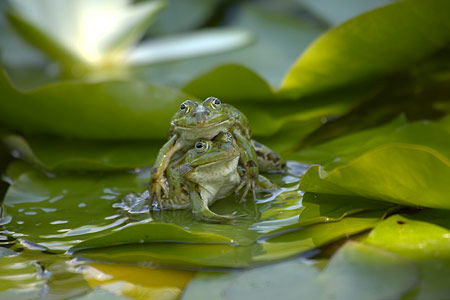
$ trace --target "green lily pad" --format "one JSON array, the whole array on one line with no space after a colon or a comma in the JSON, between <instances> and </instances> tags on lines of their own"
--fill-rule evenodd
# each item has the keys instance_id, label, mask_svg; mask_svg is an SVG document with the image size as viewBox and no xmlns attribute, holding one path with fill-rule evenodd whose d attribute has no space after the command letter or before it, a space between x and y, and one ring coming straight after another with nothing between
<instances>
[{"instance_id":1,"label":"green lily pad","mask_svg":"<svg viewBox=\"0 0 450 300\"><path fill-rule=\"evenodd\" d=\"M205 232L203 233L193 233L183 229L178 226L172 224L158 223L154 222L149 224L139 224L121 229L121 230L96 238L91 239L80 243L71 249L76 250L86 248L94 248L114 246L119 245L132 244L138 242L142 243L161 242L173 241L182 242L208 243L213 242L232 243L233 241L229 238L212 233Z\"/></svg>"},{"instance_id":2,"label":"green lily pad","mask_svg":"<svg viewBox=\"0 0 450 300\"><path fill-rule=\"evenodd\" d=\"M387 209L386 205L349 197L337 197L326 195L306 195L304 200L301 192L297 190L298 177L290 175L268 175L275 181L280 183L283 187L271 193L259 193L257 203L249 202L242 204L238 203L239 196L231 196L216 203L212 208L216 213L223 214L235 213L241 216L236 220L236 224L214 224L198 221L189 210L153 212L149 214L146 210L134 211L128 207L126 194L144 192L149 179L149 169L142 169L135 173L99 173L46 175L20 163L16 168L13 163L7 174L12 182L3 203L5 220L10 220L4 227L9 235L35 243L52 251L62 251L70 249L103 247L126 244L157 243L169 242L178 243L227 243L233 245L251 245L259 236L291 226L302 226L339 220L345 216L368 210Z\"/></svg>"},{"instance_id":3,"label":"green lily pad","mask_svg":"<svg viewBox=\"0 0 450 300\"><path fill-rule=\"evenodd\" d=\"M302 160L315 160L324 166L312 166L303 177L299 188L306 191L344 195L354 195L408 205L450 209L450 203L447 196L450 192L446 179L450 176L450 150L448 143L450 136L444 122L420 122L398 126L397 121L384 127L356 134L329 142L310 150L294 155ZM302 155L307 159L301 159Z\"/></svg>"},{"instance_id":4,"label":"green lily pad","mask_svg":"<svg viewBox=\"0 0 450 300\"><path fill-rule=\"evenodd\" d=\"M340 221L314 225L289 233L270 238L265 238L246 246L223 244L192 244L170 243L155 243L88 249L75 252L75 256L97 260L123 263L154 264L173 266L185 266L226 267L239 268L264 263L293 256L315 248L337 239L369 229L377 224L384 211L378 211L345 218Z\"/></svg>"},{"instance_id":5,"label":"green lily pad","mask_svg":"<svg viewBox=\"0 0 450 300\"><path fill-rule=\"evenodd\" d=\"M84 81L67 81L55 83L35 90L24 92L15 89L8 80L4 73L0 70L0 87L3 99L0 103L0 119L11 128L28 132L38 133L85 139L120 139L133 140L158 138L166 140L169 121L178 109L180 103L190 97L178 91L137 81L129 81L123 80L94 82Z\"/></svg>"},{"instance_id":6,"label":"green lily pad","mask_svg":"<svg viewBox=\"0 0 450 300\"><path fill-rule=\"evenodd\" d=\"M213 69L197 77L186 85L183 89L186 93L193 94L200 98L205 98L211 95L230 101L256 100L265 101L274 98L274 93L268 83L255 72L242 65L226 64Z\"/></svg>"},{"instance_id":7,"label":"green lily pad","mask_svg":"<svg viewBox=\"0 0 450 300\"><path fill-rule=\"evenodd\" d=\"M398 299L414 287L418 279L418 275L414 265L407 260L381 249L353 242L349 242L340 249L333 257L323 271L319 270L312 264L300 259L292 260L240 272L218 273L199 272L188 285L182 298L184 300L199 299L273 299L283 294L283 299L298 299L300 295L307 299Z\"/></svg>"},{"instance_id":8,"label":"green lily pad","mask_svg":"<svg viewBox=\"0 0 450 300\"><path fill-rule=\"evenodd\" d=\"M337 222L331 222L304 227L299 223L296 230L292 231L296 226L289 226L286 233L277 233L273 236L269 233L266 238L261 240L261 245L264 249L261 254L255 255L254 260L262 262L289 257L299 253L313 249L337 240L340 238L365 231L374 227L379 222L385 211L385 210L360 213L344 218Z\"/></svg>"},{"instance_id":9,"label":"green lily pad","mask_svg":"<svg viewBox=\"0 0 450 300\"><path fill-rule=\"evenodd\" d=\"M30 137L26 138L16 135L9 135L2 138L14 156L18 156L28 162L50 171L85 170L85 171L133 169L148 166L153 163L158 153L160 147L164 144L164 140L144 141L133 141L121 142L109 141L107 142L83 140L58 139L49 137Z\"/></svg>"},{"instance_id":10,"label":"green lily pad","mask_svg":"<svg viewBox=\"0 0 450 300\"><path fill-rule=\"evenodd\" d=\"M285 77L280 92L293 98L334 88L366 79L379 77L409 66L426 58L450 43L450 30L444 30L450 28L450 2L442 0L423 1L419 0L397 1L386 6L368 12L350 20L332 29L317 40L303 53Z\"/></svg>"},{"instance_id":11,"label":"green lily pad","mask_svg":"<svg viewBox=\"0 0 450 300\"><path fill-rule=\"evenodd\" d=\"M409 259L417 264L420 276L420 281L417 288L407 299L446 299L450 293L450 288L448 284L448 279L450 275L450 225L447 211L425 210L418 214L410 216L405 216L395 215L377 225L365 240L368 244L383 248Z\"/></svg>"}]
</instances>

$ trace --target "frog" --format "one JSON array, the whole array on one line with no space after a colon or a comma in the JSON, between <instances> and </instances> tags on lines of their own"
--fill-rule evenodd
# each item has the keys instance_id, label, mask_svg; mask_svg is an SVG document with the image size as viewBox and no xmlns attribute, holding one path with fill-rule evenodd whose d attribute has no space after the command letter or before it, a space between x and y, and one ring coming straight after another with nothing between
<instances>
[{"instance_id":1,"label":"frog","mask_svg":"<svg viewBox=\"0 0 450 300\"><path fill-rule=\"evenodd\" d=\"M160 150L151 172L150 193L161 205L163 196L169 194L169 188L165 179L165 173L174 155L185 152L192 148L199 139L210 140L223 132L227 132L232 135L239 151L239 161L245 170L244 184L245 188L240 200L244 200L250 189L253 194L253 199L256 199L255 192L259 171L257 155L250 138L251 132L248 120L244 114L231 105L223 103L216 97L208 97L202 102L187 100L182 103L170 122L169 135L169 139Z\"/></svg>"},{"instance_id":2,"label":"frog","mask_svg":"<svg viewBox=\"0 0 450 300\"><path fill-rule=\"evenodd\" d=\"M218 134L213 140L201 139L195 143L193 148L188 150L183 156L174 159L167 170L166 184L169 191L158 204L161 210L171 210L186 209L190 208L197 219L212 222L227 222L235 219L239 216L231 215L219 215L210 210L210 206L214 204L217 200L228 196L236 190L242 182L242 175L238 166L240 155L240 151L231 133L224 132Z\"/></svg>"}]
</instances>

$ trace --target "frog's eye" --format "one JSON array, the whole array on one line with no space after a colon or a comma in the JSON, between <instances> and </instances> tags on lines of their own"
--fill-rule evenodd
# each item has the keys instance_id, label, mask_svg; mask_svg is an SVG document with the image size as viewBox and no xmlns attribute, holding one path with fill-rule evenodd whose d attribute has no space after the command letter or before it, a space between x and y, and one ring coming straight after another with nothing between
<instances>
[{"instance_id":1,"label":"frog's eye","mask_svg":"<svg viewBox=\"0 0 450 300\"><path fill-rule=\"evenodd\" d=\"M200 141L195 144L195 148L197 153L202 153L206 151L209 147L209 144L205 142Z\"/></svg>"},{"instance_id":2,"label":"frog's eye","mask_svg":"<svg viewBox=\"0 0 450 300\"><path fill-rule=\"evenodd\" d=\"M227 142L232 142L233 140L233 135L232 137L231 133L227 132L226 134L225 132L225 138Z\"/></svg>"},{"instance_id":3,"label":"frog's eye","mask_svg":"<svg viewBox=\"0 0 450 300\"><path fill-rule=\"evenodd\" d=\"M211 103L211 106L215 109L216 109L220 108L221 104L221 101L219 99L215 98Z\"/></svg>"},{"instance_id":4,"label":"frog's eye","mask_svg":"<svg viewBox=\"0 0 450 300\"><path fill-rule=\"evenodd\" d=\"M185 102L181 104L180 107L180 111L183 113L185 113L189 112L190 108L189 104L188 104Z\"/></svg>"}]
</instances>

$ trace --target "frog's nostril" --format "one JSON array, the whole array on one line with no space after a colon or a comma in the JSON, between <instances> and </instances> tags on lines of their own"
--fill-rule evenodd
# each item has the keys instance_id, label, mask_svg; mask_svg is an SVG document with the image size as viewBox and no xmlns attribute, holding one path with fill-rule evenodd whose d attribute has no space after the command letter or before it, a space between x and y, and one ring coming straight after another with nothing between
<instances>
[{"instance_id":1,"label":"frog's nostril","mask_svg":"<svg viewBox=\"0 0 450 300\"><path fill-rule=\"evenodd\" d=\"M194 116L198 122L205 122L207 117L210 113L211 112L205 111L198 111L194 113Z\"/></svg>"}]
</instances>

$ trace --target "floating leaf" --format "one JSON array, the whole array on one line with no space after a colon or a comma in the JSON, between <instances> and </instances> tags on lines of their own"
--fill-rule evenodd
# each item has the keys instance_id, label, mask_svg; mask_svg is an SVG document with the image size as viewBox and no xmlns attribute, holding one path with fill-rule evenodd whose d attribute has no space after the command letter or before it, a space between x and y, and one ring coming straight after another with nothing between
<instances>
[{"instance_id":1,"label":"floating leaf","mask_svg":"<svg viewBox=\"0 0 450 300\"><path fill-rule=\"evenodd\" d=\"M119 246L77 251L74 255L91 259L105 261L125 263L152 264L174 266L241 267L245 267L285 258L316 248L334 240L372 228L379 220L384 211L345 218L341 221L314 225L272 238L261 240L247 246L237 246L222 244L191 244L169 243L159 243Z\"/></svg>"},{"instance_id":2,"label":"floating leaf","mask_svg":"<svg viewBox=\"0 0 450 300\"><path fill-rule=\"evenodd\" d=\"M396 121L390 125L380 128L342 138L319 146L314 150L306 150L305 157L315 158L325 166L312 166L301 180L300 189L307 191L325 193L345 195L354 195L408 205L450 209L450 203L447 196L450 192L446 179L450 176L450 154L448 144L450 136L445 127L445 123L419 122L396 127ZM336 158L331 160L331 155Z\"/></svg>"},{"instance_id":3,"label":"floating leaf","mask_svg":"<svg viewBox=\"0 0 450 300\"><path fill-rule=\"evenodd\" d=\"M283 299L298 299L300 295L307 299L397 299L413 288L417 281L418 275L413 264L398 256L380 249L352 242L343 246L333 257L323 271L319 271L313 264L297 259L245 271L228 273L211 273L201 272L190 282L182 298L183 300L196 299L273 299L283 294Z\"/></svg>"},{"instance_id":4,"label":"floating leaf","mask_svg":"<svg viewBox=\"0 0 450 300\"><path fill-rule=\"evenodd\" d=\"M237 100L254 100L263 101L274 98L274 94L268 83L255 72L242 65L226 64L215 68L195 78L184 87L184 91L191 94L194 94L200 98L205 98L211 95L230 101Z\"/></svg>"},{"instance_id":5,"label":"floating leaf","mask_svg":"<svg viewBox=\"0 0 450 300\"><path fill-rule=\"evenodd\" d=\"M255 255L254 260L262 262L289 257L299 253L313 249L337 240L341 237L359 233L372 228L377 224L384 213L384 211L379 211L367 212L351 216L344 218L340 221L314 225L306 227L299 223L296 230L292 231L295 227L294 225L287 227L288 231L282 234L277 233L274 237L268 234L266 239L261 241L261 245L263 249L262 253Z\"/></svg>"},{"instance_id":6,"label":"floating leaf","mask_svg":"<svg viewBox=\"0 0 450 300\"><path fill-rule=\"evenodd\" d=\"M72 250L76 250L86 248L96 248L114 246L119 245L132 244L137 242L141 243L162 242L170 242L174 241L178 242L195 243L232 243L233 240L217 234L205 232L203 233L190 232L178 226L172 224L158 223L154 222L149 224L138 224L129 227L125 227L122 229L100 237L87 240L76 245Z\"/></svg>"},{"instance_id":7,"label":"floating leaf","mask_svg":"<svg viewBox=\"0 0 450 300\"><path fill-rule=\"evenodd\" d=\"M334 88L366 79L379 77L407 67L424 59L446 46L450 41L450 30L444 30L450 28L450 2L443 0L422 1L418 0L399 1L364 14L350 20L343 24L332 29L317 40L303 53L284 78L280 92L293 98Z\"/></svg>"},{"instance_id":8,"label":"floating leaf","mask_svg":"<svg viewBox=\"0 0 450 300\"><path fill-rule=\"evenodd\" d=\"M420 281L417 290L411 295L411 299L446 299L450 293L450 288L448 284L448 279L450 275L450 225L447 211L425 210L413 216L405 216L395 215L377 225L365 240L366 243L386 249L411 260L417 264L420 275Z\"/></svg>"},{"instance_id":9,"label":"floating leaf","mask_svg":"<svg viewBox=\"0 0 450 300\"><path fill-rule=\"evenodd\" d=\"M1 70L0 75L0 86L5 101L0 101L0 119L11 128L32 132L84 139L125 139L129 140L159 138L166 139L169 121L178 109L180 103L190 97L180 92L170 89L136 81L103 81L99 82L77 81L68 81L56 83L31 91L23 92L15 89Z\"/></svg>"},{"instance_id":10,"label":"floating leaf","mask_svg":"<svg viewBox=\"0 0 450 300\"><path fill-rule=\"evenodd\" d=\"M25 139L17 135L8 135L2 139L8 146L12 153L30 163L50 171L85 170L109 170L132 169L148 166L153 163L158 153L160 147L164 144L164 140L146 141L106 142L97 142L86 140L63 140L47 137L29 137Z\"/></svg>"},{"instance_id":11,"label":"floating leaf","mask_svg":"<svg viewBox=\"0 0 450 300\"><path fill-rule=\"evenodd\" d=\"M337 197L326 195L307 195L303 200L296 184L298 178L291 175L270 175L273 180L287 186L269 194L259 194L257 204L250 202L243 204L238 203L239 196L234 195L217 202L212 208L217 214L228 214L235 213L242 216L237 219L235 224L214 224L198 221L189 210L153 212L149 214L144 209L141 213L129 211L125 207L125 194L144 192L149 179L149 169L144 169L136 173L73 174L69 175L60 174L48 176L23 165L13 165L7 173L13 183L8 190L4 202L4 215L10 222L4 225L10 235L32 242L53 251L62 251L70 248L103 247L126 244L157 243L167 242L178 243L224 243L244 245L250 245L263 234L292 226L298 227L323 222L339 220L345 216L368 210L387 209L386 205L349 197Z\"/></svg>"}]
</instances>

